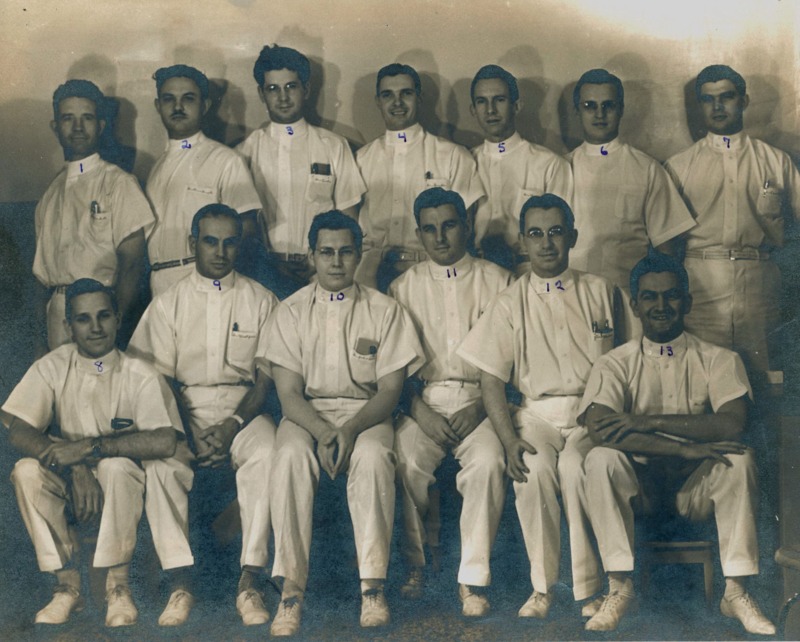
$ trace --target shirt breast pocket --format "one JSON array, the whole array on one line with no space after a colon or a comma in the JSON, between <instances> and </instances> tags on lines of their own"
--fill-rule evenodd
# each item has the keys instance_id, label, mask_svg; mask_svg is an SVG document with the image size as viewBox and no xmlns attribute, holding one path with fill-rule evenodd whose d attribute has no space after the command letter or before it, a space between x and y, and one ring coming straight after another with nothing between
<instances>
[{"instance_id":1,"label":"shirt breast pocket","mask_svg":"<svg viewBox=\"0 0 800 642\"><path fill-rule=\"evenodd\" d=\"M111 231L111 222L112 212L107 209L103 209L101 205L90 211L88 229L90 237L94 241L106 243L110 239Z\"/></svg>"},{"instance_id":2,"label":"shirt breast pocket","mask_svg":"<svg viewBox=\"0 0 800 642\"><path fill-rule=\"evenodd\" d=\"M365 338L359 338L355 346L351 351L350 358L351 374L354 382L361 384L372 384L377 382L376 369L378 342Z\"/></svg>"},{"instance_id":3,"label":"shirt breast pocket","mask_svg":"<svg viewBox=\"0 0 800 642\"><path fill-rule=\"evenodd\" d=\"M327 204L333 202L334 178L332 175L314 174L310 174L307 187L306 198L309 202Z\"/></svg>"},{"instance_id":4,"label":"shirt breast pocket","mask_svg":"<svg viewBox=\"0 0 800 642\"><path fill-rule=\"evenodd\" d=\"M257 336L256 332L252 332L237 330L232 330L229 339L227 354L227 358L230 364L247 371L251 371L253 366L257 344Z\"/></svg>"},{"instance_id":5,"label":"shirt breast pocket","mask_svg":"<svg viewBox=\"0 0 800 642\"><path fill-rule=\"evenodd\" d=\"M217 202L215 189L200 186L188 185L184 195L184 213L191 219L197 212L200 208L206 205Z\"/></svg>"},{"instance_id":6,"label":"shirt breast pocket","mask_svg":"<svg viewBox=\"0 0 800 642\"><path fill-rule=\"evenodd\" d=\"M756 205L756 209L762 229L770 242L779 247L783 245L784 232L783 205L785 191L776 187L768 187L760 190Z\"/></svg>"}]
</instances>

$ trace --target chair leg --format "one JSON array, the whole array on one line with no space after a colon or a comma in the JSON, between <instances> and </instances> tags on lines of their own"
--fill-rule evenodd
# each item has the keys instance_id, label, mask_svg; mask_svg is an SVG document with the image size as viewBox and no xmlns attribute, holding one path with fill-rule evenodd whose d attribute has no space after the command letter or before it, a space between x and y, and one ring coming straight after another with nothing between
<instances>
[{"instance_id":1,"label":"chair leg","mask_svg":"<svg viewBox=\"0 0 800 642\"><path fill-rule=\"evenodd\" d=\"M713 604L713 562L710 558L710 553L703 562L704 576L704 584L706 603L707 607L711 608Z\"/></svg>"},{"instance_id":2,"label":"chair leg","mask_svg":"<svg viewBox=\"0 0 800 642\"><path fill-rule=\"evenodd\" d=\"M800 593L796 593L787 600L781 609L779 616L777 634L778 632L779 639L785 639L785 630L786 622L791 606L800 599Z\"/></svg>"}]
</instances>

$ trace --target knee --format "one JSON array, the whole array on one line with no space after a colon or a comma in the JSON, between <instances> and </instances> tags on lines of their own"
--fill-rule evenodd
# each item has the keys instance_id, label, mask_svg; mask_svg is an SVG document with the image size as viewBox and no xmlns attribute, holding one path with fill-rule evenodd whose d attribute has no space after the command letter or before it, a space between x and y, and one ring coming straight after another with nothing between
<instances>
[{"instance_id":1,"label":"knee","mask_svg":"<svg viewBox=\"0 0 800 642\"><path fill-rule=\"evenodd\" d=\"M627 463L627 456L621 451L605 447L595 447L589 451L584 462L584 470L587 479L606 478L611 476L613 472Z\"/></svg>"},{"instance_id":2,"label":"knee","mask_svg":"<svg viewBox=\"0 0 800 642\"><path fill-rule=\"evenodd\" d=\"M113 457L111 458L103 458L98 462L96 470L96 477L101 486L105 487L107 484L125 480L132 478L139 478L143 475L143 471L130 459L125 457Z\"/></svg>"},{"instance_id":3,"label":"knee","mask_svg":"<svg viewBox=\"0 0 800 642\"><path fill-rule=\"evenodd\" d=\"M382 473L389 471L394 476L396 461L396 457L394 451L379 441L375 440L361 440L360 444L357 440L351 457L350 470L352 472L358 471L363 473L367 472Z\"/></svg>"},{"instance_id":4,"label":"knee","mask_svg":"<svg viewBox=\"0 0 800 642\"><path fill-rule=\"evenodd\" d=\"M315 458L311 444L303 440L291 440L283 443L275 451L271 453L273 475L284 476L294 471L302 470L313 464Z\"/></svg>"},{"instance_id":5,"label":"knee","mask_svg":"<svg viewBox=\"0 0 800 642\"><path fill-rule=\"evenodd\" d=\"M145 474L146 482L148 486L155 484L159 486L172 485L177 484L187 489L191 488L194 476L194 473L190 467L174 458L163 459L143 460L142 464Z\"/></svg>"},{"instance_id":6,"label":"knee","mask_svg":"<svg viewBox=\"0 0 800 642\"><path fill-rule=\"evenodd\" d=\"M557 460L555 452L550 446L544 446L539 448L538 452L534 454L525 453L523 457L524 462L530 472L528 474L528 481L535 479L540 483L550 480L555 481L556 477Z\"/></svg>"},{"instance_id":7,"label":"knee","mask_svg":"<svg viewBox=\"0 0 800 642\"><path fill-rule=\"evenodd\" d=\"M482 450L479 454L466 464L466 461L462 470L477 474L480 479L484 479L488 481L495 480L502 480L505 472L505 457L501 447L499 450L493 449Z\"/></svg>"},{"instance_id":8,"label":"knee","mask_svg":"<svg viewBox=\"0 0 800 642\"><path fill-rule=\"evenodd\" d=\"M19 489L25 489L34 488L42 484L45 470L41 465L37 459L25 457L17 461L11 473L11 480L15 487Z\"/></svg>"},{"instance_id":9,"label":"knee","mask_svg":"<svg viewBox=\"0 0 800 642\"><path fill-rule=\"evenodd\" d=\"M757 482L756 465L752 450L748 449L742 454L726 454L725 457L730 462L731 466L718 465L723 467L727 477L734 480L739 484L743 484L749 487L754 487Z\"/></svg>"}]
</instances>

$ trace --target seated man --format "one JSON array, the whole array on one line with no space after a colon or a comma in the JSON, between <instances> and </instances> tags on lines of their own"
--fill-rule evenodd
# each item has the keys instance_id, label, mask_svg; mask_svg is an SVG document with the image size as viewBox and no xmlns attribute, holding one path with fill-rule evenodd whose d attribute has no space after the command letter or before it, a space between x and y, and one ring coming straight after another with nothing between
<instances>
[{"instance_id":1,"label":"seated man","mask_svg":"<svg viewBox=\"0 0 800 642\"><path fill-rule=\"evenodd\" d=\"M261 223L271 265L294 291L307 284L311 273L306 252L306 239L313 216L334 207L355 218L357 213L356 207L366 189L352 152L346 139L328 130L310 125L304 118L306 103L311 91L309 59L295 49L276 45L264 47L254 65L253 74L257 83L259 97L266 107L271 121L268 125L253 132L237 149L247 161L263 206Z\"/></svg>"},{"instance_id":2,"label":"seated man","mask_svg":"<svg viewBox=\"0 0 800 642\"><path fill-rule=\"evenodd\" d=\"M236 485L243 532L241 560L242 572L238 587L236 605L245 625L264 624L270 617L256 588L257 579L267 565L270 522L268 487L275 428L272 418L260 412L272 383L267 368L256 368L256 361L264 357L267 343L267 321L278 300L273 294L254 281L235 272L233 267L242 234L242 219L236 211L222 204L209 204L199 209L192 222L189 244L196 261L191 274L154 298L144 314L131 340L129 350L149 360L180 389L179 399L188 414L197 459L200 466L219 466L228 460L236 473ZM170 605L158 622L165 626L179 625L186 621L194 601L189 591L173 592ZM185 536L179 544L188 550L189 544Z\"/></svg>"},{"instance_id":3,"label":"seated man","mask_svg":"<svg viewBox=\"0 0 800 642\"><path fill-rule=\"evenodd\" d=\"M348 473L347 496L353 527L362 590L361 627L385 626L390 618L383 588L389 560L394 511L395 479L394 431L390 415L398 402L405 378L420 368L422 351L414 327L403 308L391 298L354 283L354 273L361 257L362 235L357 222L337 210L315 216L309 231L309 258L316 270L318 282L304 287L278 305L272 325L267 357L272 367L284 416L279 428L271 485L275 549L274 577L284 577L281 601L271 628L272 636L289 636L298 633L308 573L314 499L322 467L332 479L341 473Z\"/></svg>"},{"instance_id":4,"label":"seated man","mask_svg":"<svg viewBox=\"0 0 800 642\"><path fill-rule=\"evenodd\" d=\"M395 448L398 458L398 473L403 487L404 550L411 572L402 594L412 598L421 596L423 585L425 519L429 504L429 487L435 483L434 472L450 449L462 466L456 478L458 490L464 498L461 516L462 559L458 578L464 616L483 616L489 611L489 601L475 587L486 587L490 582L490 556L505 498L504 450L486 416L481 398L480 371L456 355L456 349L492 299L512 282L512 274L492 263L466 254L466 244L471 230L463 200L457 193L436 187L423 191L413 203L418 237L430 259L413 267L391 284L389 291L411 314L421 338L427 363L419 372L420 394L413 394L408 415L398 421Z\"/></svg>"},{"instance_id":5,"label":"seated man","mask_svg":"<svg viewBox=\"0 0 800 642\"><path fill-rule=\"evenodd\" d=\"M106 583L106 625L113 627L133 624L138 616L128 586L128 573L143 505L147 505L156 550L164 568L176 568L192 563L191 555L172 546L155 517L174 518L175 506L185 505L193 476L191 469L173 457L182 428L174 399L164 380L149 364L121 353L114 347L120 319L114 291L91 279L81 279L66 288L66 325L74 342L60 347L36 361L13 391L2 408L9 431L9 441L24 457L17 462L11 475L23 520L34 546L40 570L55 574L58 583L52 601L35 615L36 624L63 624L73 611L82 609L80 571L74 558L78 551L77 535L67 516L68 509L78 521L100 520L93 566L108 569ZM60 426L60 439L55 440L44 434L54 419Z\"/></svg>"},{"instance_id":6,"label":"seated man","mask_svg":"<svg viewBox=\"0 0 800 642\"><path fill-rule=\"evenodd\" d=\"M641 321L644 337L621 346L601 358L593 367L579 410L579 419L587 426L595 445L585 459L586 492L591 523L596 535L602 561L609 578L609 592L597 614L586 623L588 631L614 631L633 600L634 538L633 500L650 501L653 485L678 492L673 498L679 514L694 520L716 517L722 569L727 582L720 609L724 615L740 620L749 633L775 635L775 627L764 617L753 598L744 590L744 577L759 573L755 518L758 490L753 453L739 442L745 427L750 386L738 354L705 342L684 331L684 317L691 308L687 271L673 258L655 253L638 262L630 276L633 312Z\"/></svg>"},{"instance_id":7,"label":"seated man","mask_svg":"<svg viewBox=\"0 0 800 642\"><path fill-rule=\"evenodd\" d=\"M556 195L548 194L528 198L520 212L520 232L530 259L531 272L498 295L458 349L458 356L481 370L481 390L486 411L505 449L508 474L514 482L517 510L530 564L533 593L517 614L521 617L546 618L553 599L551 589L559 577L561 512L557 496L560 491L569 523L574 597L579 601L599 592L602 579L589 535L583 492L583 458L592 445L585 428L577 426L577 408L593 363L614 345L619 293L607 279L569 269L569 254L578 237L569 205ZM520 407L508 408L504 388L508 381L524 396Z\"/></svg>"},{"instance_id":8,"label":"seated man","mask_svg":"<svg viewBox=\"0 0 800 642\"><path fill-rule=\"evenodd\" d=\"M358 218L364 232L365 252L356 277L359 283L382 288L401 273L427 258L414 232L413 204L418 194L428 188L437 186L458 192L469 209L482 195L484 191L473 159L465 148L425 131L419 123L419 110L422 103L421 82L418 72L408 65L394 63L381 68L377 75L375 101L386 126L385 134L358 150L356 160L368 189Z\"/></svg>"}]
</instances>

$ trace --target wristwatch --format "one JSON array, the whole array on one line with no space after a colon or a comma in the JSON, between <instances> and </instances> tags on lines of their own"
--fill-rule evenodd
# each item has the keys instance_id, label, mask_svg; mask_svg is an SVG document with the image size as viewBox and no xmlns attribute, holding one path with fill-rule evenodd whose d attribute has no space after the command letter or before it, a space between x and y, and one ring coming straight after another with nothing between
<instances>
[{"instance_id":1,"label":"wristwatch","mask_svg":"<svg viewBox=\"0 0 800 642\"><path fill-rule=\"evenodd\" d=\"M101 446L101 437L94 437L91 442L91 456L96 459L100 459L102 457Z\"/></svg>"}]
</instances>

